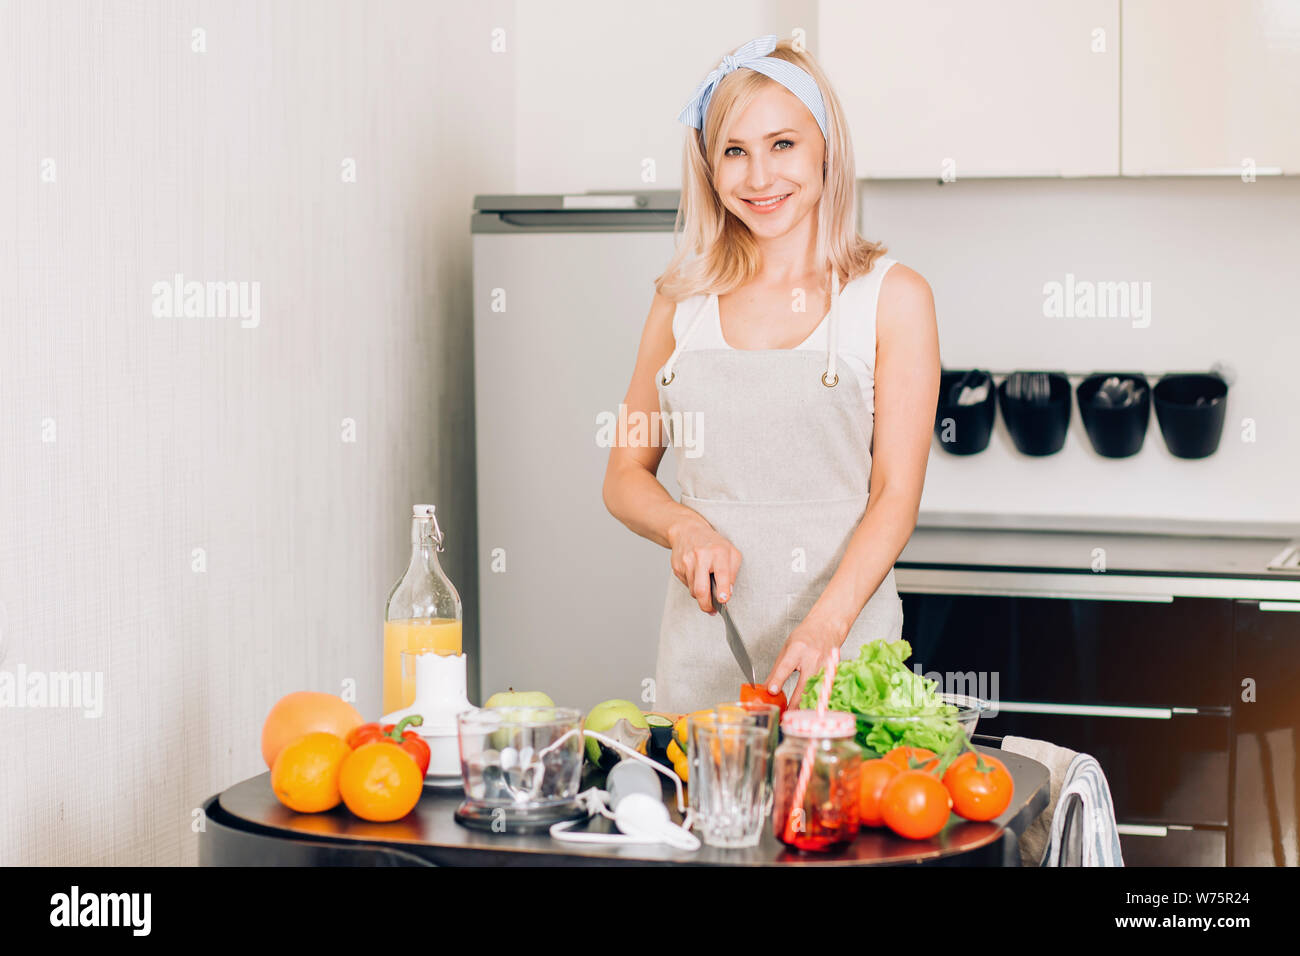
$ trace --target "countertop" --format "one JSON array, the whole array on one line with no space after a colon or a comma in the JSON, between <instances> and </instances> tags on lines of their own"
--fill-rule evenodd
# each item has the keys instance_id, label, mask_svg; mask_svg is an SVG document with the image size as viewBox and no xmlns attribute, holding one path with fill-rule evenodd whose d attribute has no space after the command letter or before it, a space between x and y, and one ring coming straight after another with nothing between
<instances>
[{"instance_id":1,"label":"countertop","mask_svg":"<svg viewBox=\"0 0 1300 956\"><path fill-rule=\"evenodd\" d=\"M1008 830L1018 837L1043 811L1049 802L1050 776L1046 766L1023 755L979 744L975 748L1001 760L1014 778L1012 804L995 820L977 823L951 815L942 832L929 840L906 840L882 829L866 828L852 844L832 854L802 854L785 848L765 826L759 846L745 849L722 849L704 846L693 852L657 845L606 845L558 842L544 833L529 835L468 829L455 821L453 813L465 794L458 788L444 792L427 788L415 810L402 820L382 824L362 822L343 807L317 814L297 814L280 804L272 793L267 772L243 782L207 801L211 823L201 838L200 863L216 865L239 865L311 862L310 849L322 843L363 849L398 849L403 857L443 865L498 866L658 865L795 866L807 867L941 863L989 865L1006 860L1003 838ZM673 789L665 785L664 793L672 821L681 823ZM370 858L354 858L347 862L371 864ZM607 824L592 828L608 833Z\"/></svg>"}]
</instances>

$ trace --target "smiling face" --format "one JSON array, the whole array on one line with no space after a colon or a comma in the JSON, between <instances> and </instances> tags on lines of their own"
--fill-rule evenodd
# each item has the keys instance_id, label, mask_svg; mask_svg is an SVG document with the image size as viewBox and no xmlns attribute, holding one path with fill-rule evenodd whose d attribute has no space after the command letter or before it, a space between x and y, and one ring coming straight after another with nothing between
<instances>
[{"instance_id":1,"label":"smiling face","mask_svg":"<svg viewBox=\"0 0 1300 956\"><path fill-rule=\"evenodd\" d=\"M714 176L717 191L725 206L746 224L756 237L771 238L785 234L815 209L823 191L825 143L816 120L801 100L780 84L766 83L735 121L729 133Z\"/></svg>"}]
</instances>

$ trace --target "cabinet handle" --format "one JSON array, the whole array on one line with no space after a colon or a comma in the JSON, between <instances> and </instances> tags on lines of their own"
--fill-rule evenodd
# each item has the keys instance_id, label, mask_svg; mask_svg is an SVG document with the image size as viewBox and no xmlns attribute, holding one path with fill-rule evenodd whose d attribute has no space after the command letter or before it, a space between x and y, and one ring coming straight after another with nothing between
<instances>
[{"instance_id":1,"label":"cabinet handle","mask_svg":"<svg viewBox=\"0 0 1300 956\"><path fill-rule=\"evenodd\" d=\"M1258 609L1262 611L1289 612L1300 612L1300 602L1276 601L1258 601Z\"/></svg>"},{"instance_id":2,"label":"cabinet handle","mask_svg":"<svg viewBox=\"0 0 1300 956\"><path fill-rule=\"evenodd\" d=\"M1233 177L1242 175L1244 167L1226 167L1161 169L1144 169L1137 175L1148 177L1167 177L1212 176ZM1283 175L1282 167L1258 165L1251 171L1257 176L1279 176Z\"/></svg>"},{"instance_id":3,"label":"cabinet handle","mask_svg":"<svg viewBox=\"0 0 1300 956\"><path fill-rule=\"evenodd\" d=\"M1170 708L1105 705L1067 704L1009 701L990 701L990 709L986 712L989 717L1000 711L1016 713L1114 717L1148 719L1172 719L1174 709Z\"/></svg>"},{"instance_id":4,"label":"cabinet handle","mask_svg":"<svg viewBox=\"0 0 1300 956\"><path fill-rule=\"evenodd\" d=\"M1127 593L1120 591L1082 591L1053 588L984 587L968 585L927 584L912 586L905 582L899 586L900 593L945 594L980 596L1036 598L1100 601L1107 602L1116 601L1146 603L1173 603L1173 594L1141 593Z\"/></svg>"},{"instance_id":5,"label":"cabinet handle","mask_svg":"<svg viewBox=\"0 0 1300 956\"><path fill-rule=\"evenodd\" d=\"M1169 827L1158 825L1122 824L1117 822L1116 830L1119 834L1161 837L1167 837Z\"/></svg>"},{"instance_id":6,"label":"cabinet handle","mask_svg":"<svg viewBox=\"0 0 1300 956\"><path fill-rule=\"evenodd\" d=\"M603 195L580 194L576 195L563 195L562 200L563 209L582 209L586 210L597 209L636 209L638 205L637 196L632 194L607 194Z\"/></svg>"}]
</instances>

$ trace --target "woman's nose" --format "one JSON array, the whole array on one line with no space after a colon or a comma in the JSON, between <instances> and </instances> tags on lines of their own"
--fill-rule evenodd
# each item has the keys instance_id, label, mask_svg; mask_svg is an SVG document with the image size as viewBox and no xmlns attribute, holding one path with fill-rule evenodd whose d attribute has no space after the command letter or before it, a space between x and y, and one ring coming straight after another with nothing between
<instances>
[{"instance_id":1,"label":"woman's nose","mask_svg":"<svg viewBox=\"0 0 1300 956\"><path fill-rule=\"evenodd\" d=\"M771 184L771 177L769 172L770 166L763 158L751 157L748 165L746 185L750 189L757 192Z\"/></svg>"}]
</instances>

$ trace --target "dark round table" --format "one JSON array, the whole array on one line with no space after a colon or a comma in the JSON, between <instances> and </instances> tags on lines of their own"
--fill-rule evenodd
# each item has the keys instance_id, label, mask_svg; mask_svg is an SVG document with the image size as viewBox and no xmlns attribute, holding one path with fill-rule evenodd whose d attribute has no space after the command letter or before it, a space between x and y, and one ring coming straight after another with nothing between
<instances>
[{"instance_id":1,"label":"dark round table","mask_svg":"<svg viewBox=\"0 0 1300 956\"><path fill-rule=\"evenodd\" d=\"M527 835L470 830L455 821L453 814L463 798L462 791L427 788L415 810L402 820L384 824L361 821L342 806L319 814L300 814L285 807L273 796L267 772L244 781L205 801L206 824L200 835L200 865L512 866L707 865L740 866L840 866L926 864L969 866L1019 866L1018 838L1048 805L1049 773L1044 765L1027 757L982 745L977 748L1002 760L1013 777L1014 795L1008 810L991 822L971 822L952 815L944 829L931 840L911 841L884 829L865 828L854 843L832 854L800 853L779 844L768 827L757 847L726 850L705 845L693 853L664 845L608 846L557 842L546 833ZM681 823L671 785L665 778L665 799L674 822ZM608 829L607 821L598 817L591 829Z\"/></svg>"}]
</instances>

